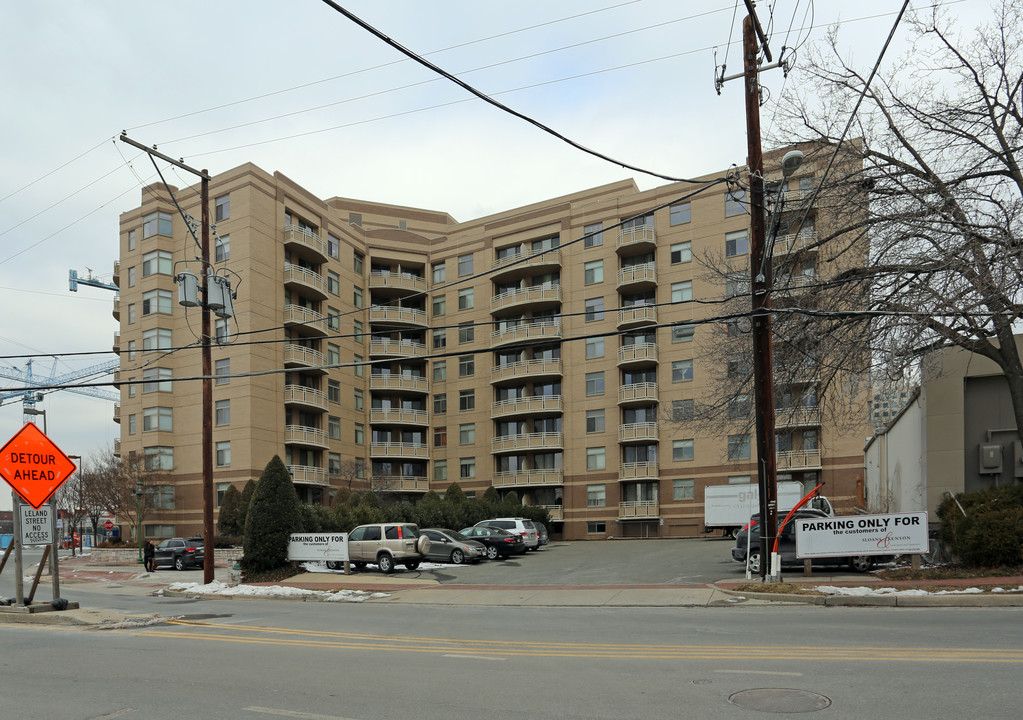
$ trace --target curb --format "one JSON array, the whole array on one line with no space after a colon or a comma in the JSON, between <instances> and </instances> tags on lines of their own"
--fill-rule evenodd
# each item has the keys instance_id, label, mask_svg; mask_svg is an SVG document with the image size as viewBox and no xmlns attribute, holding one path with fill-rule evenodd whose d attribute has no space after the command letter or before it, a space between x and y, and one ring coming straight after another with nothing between
<instances>
[{"instance_id":1,"label":"curb","mask_svg":"<svg viewBox=\"0 0 1023 720\"><path fill-rule=\"evenodd\" d=\"M1023 607L1023 593L997 593L929 595L886 595L864 596L820 595L751 592L742 592L713 585L725 594L759 600L839 607Z\"/></svg>"}]
</instances>

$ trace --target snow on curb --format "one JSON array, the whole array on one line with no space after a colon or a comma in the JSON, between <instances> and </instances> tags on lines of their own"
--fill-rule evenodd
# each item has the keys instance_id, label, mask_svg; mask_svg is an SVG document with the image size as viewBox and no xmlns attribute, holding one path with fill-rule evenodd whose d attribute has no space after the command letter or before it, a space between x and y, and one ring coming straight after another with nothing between
<instances>
[{"instance_id":1,"label":"snow on curb","mask_svg":"<svg viewBox=\"0 0 1023 720\"><path fill-rule=\"evenodd\" d=\"M376 599L390 597L387 593L373 593L357 590L324 591L275 585L271 586L259 586L242 584L230 586L218 580L208 584L188 583L184 582L172 583L166 588L170 591L199 595L231 597L255 597L312 599L328 602L362 602L368 599Z\"/></svg>"},{"instance_id":2,"label":"snow on curb","mask_svg":"<svg viewBox=\"0 0 1023 720\"><path fill-rule=\"evenodd\" d=\"M814 587L817 591L831 595L860 597L899 596L905 597L937 595L959 595L984 594L985 591L980 588L974 587L965 588L960 590L950 590L930 591L918 589L899 590L890 587L880 588L872 588L863 586L855 587L844 587L823 585ZM990 592L994 593L1015 592L1023 592L1023 584L1019 588L1013 589L993 588Z\"/></svg>"}]
</instances>

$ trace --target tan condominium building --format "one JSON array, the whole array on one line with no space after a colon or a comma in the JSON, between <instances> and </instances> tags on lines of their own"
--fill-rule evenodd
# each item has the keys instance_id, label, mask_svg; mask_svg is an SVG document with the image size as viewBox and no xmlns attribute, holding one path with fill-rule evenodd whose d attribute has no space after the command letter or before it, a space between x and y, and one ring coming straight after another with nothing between
<instances>
[{"instance_id":1,"label":"tan condominium building","mask_svg":"<svg viewBox=\"0 0 1023 720\"><path fill-rule=\"evenodd\" d=\"M741 295L749 275L749 210L743 191L720 181L726 172L641 192L629 179L460 223L443 212L335 197L322 200L286 176L246 164L215 176L211 182L212 270L229 276L236 295L231 319L215 318L213 430L215 496L258 477L274 454L284 459L303 503L327 504L339 487L413 500L457 481L469 496L481 497L489 487L549 510L555 532L565 539L692 537L703 531L703 491L708 485L757 482L749 391L729 399L726 425L694 422L693 407L713 405L724 377L749 366L726 345L742 322L720 320L727 295ZM142 205L121 215L115 347L121 356L118 454L138 453L158 476L143 530L147 537L193 534L202 527L201 392L201 376L200 308L179 306L175 276L185 270L201 276L199 247L171 197L193 218L201 218L197 192L156 185L142 188ZM870 435L865 399L852 429L829 425L814 373L808 371L777 391L778 479L826 484L826 492L840 512L855 505L863 470L862 442ZM775 305L815 277L815 212L812 207L795 234L780 230L773 248L776 267L800 250L800 266L775 295ZM814 181L812 166L782 189L795 200L808 197Z\"/></svg>"}]
</instances>

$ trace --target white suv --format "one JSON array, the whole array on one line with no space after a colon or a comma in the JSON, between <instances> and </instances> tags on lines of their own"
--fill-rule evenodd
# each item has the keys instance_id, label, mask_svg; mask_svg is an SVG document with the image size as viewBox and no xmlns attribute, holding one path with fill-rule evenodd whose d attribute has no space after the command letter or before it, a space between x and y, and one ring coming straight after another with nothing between
<instances>
[{"instance_id":1,"label":"white suv","mask_svg":"<svg viewBox=\"0 0 1023 720\"><path fill-rule=\"evenodd\" d=\"M482 525L500 528L512 533L521 535L525 543L526 549L535 551L539 549L539 534L537 529L532 521L528 519L519 517L512 518L498 518L486 520L476 523L476 525Z\"/></svg>"}]
</instances>

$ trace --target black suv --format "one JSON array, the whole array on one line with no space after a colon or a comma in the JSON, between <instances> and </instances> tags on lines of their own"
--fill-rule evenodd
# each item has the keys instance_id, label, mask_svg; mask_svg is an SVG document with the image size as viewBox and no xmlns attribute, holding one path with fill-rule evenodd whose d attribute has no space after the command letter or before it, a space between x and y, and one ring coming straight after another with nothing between
<instances>
[{"instance_id":1,"label":"black suv","mask_svg":"<svg viewBox=\"0 0 1023 720\"><path fill-rule=\"evenodd\" d=\"M165 566L171 566L180 571L190 567L203 567L204 559L204 546L202 538L170 538L162 542L155 548L154 561L156 567Z\"/></svg>"},{"instance_id":2,"label":"black suv","mask_svg":"<svg viewBox=\"0 0 1023 720\"><path fill-rule=\"evenodd\" d=\"M760 534L759 513L751 517L751 523L738 532L736 539L736 545L730 550L734 561L747 563L751 573L760 574ZM795 520L800 519L829 517L824 511L806 508L796 511L779 534L778 549L782 565L802 565L802 560L796 557ZM873 556L857 556L853 557L824 557L811 559L813 566L844 565L857 572L868 572L873 566L874 560ZM784 515L778 518L779 525L784 519ZM749 556L747 561L747 545L749 549Z\"/></svg>"}]
</instances>

